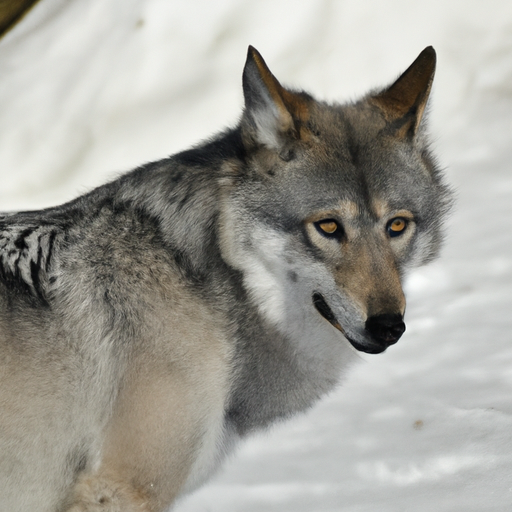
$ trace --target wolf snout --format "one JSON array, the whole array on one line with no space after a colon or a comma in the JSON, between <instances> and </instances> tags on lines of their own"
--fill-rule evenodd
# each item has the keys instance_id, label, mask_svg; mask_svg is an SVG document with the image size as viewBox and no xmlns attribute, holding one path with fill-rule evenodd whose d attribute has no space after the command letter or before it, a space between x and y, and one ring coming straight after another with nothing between
<instances>
[{"instance_id":1,"label":"wolf snout","mask_svg":"<svg viewBox=\"0 0 512 512\"><path fill-rule=\"evenodd\" d=\"M379 314L368 318L365 324L365 329L369 334L374 342L378 343L384 349L398 341L404 332L406 328L401 314Z\"/></svg>"}]
</instances>

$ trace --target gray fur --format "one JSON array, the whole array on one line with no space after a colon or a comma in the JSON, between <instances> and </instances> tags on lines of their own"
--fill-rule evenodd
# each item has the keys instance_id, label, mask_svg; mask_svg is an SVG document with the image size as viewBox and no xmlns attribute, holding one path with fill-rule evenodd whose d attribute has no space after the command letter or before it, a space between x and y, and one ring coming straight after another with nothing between
<instances>
[{"instance_id":1,"label":"gray fur","mask_svg":"<svg viewBox=\"0 0 512 512\"><path fill-rule=\"evenodd\" d=\"M206 479L242 436L306 409L335 386L358 350L380 352L400 337L405 304L400 284L406 270L435 258L442 239L442 222L451 198L431 155L422 118L432 80L435 55L428 48L395 84L349 105L328 104L283 88L251 47L243 77L246 107L238 126L191 150L142 167L67 204L48 210L1 215L0 225L0 510L52 512L162 511ZM405 233L391 237L389 224L395 217L407 219ZM325 219L337 221L337 235L326 234L319 226ZM382 321L394 321L389 329Z\"/></svg>"}]
</instances>

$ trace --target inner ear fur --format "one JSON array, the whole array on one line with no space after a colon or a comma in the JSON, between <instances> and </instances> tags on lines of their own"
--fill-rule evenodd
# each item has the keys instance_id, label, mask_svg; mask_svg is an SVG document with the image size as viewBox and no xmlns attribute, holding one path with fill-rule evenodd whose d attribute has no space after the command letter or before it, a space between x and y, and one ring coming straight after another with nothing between
<instances>
[{"instance_id":1,"label":"inner ear fur","mask_svg":"<svg viewBox=\"0 0 512 512\"><path fill-rule=\"evenodd\" d=\"M242 122L245 137L244 138L280 152L294 139L299 139L304 136L304 128L309 117L309 104L312 98L305 93L292 92L282 86L269 69L259 52L250 45L243 73L243 87L245 106Z\"/></svg>"},{"instance_id":2,"label":"inner ear fur","mask_svg":"<svg viewBox=\"0 0 512 512\"><path fill-rule=\"evenodd\" d=\"M395 135L403 138L408 137L413 137L418 131L431 90L435 72L436 62L436 53L431 45L422 51L416 59L402 75L388 88L370 97L369 101L381 110L386 120L395 131Z\"/></svg>"}]
</instances>

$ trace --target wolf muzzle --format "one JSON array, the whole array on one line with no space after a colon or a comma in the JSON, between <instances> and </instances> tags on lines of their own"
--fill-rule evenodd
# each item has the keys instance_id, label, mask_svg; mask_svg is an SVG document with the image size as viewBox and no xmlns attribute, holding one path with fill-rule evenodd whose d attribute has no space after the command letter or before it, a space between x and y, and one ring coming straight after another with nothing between
<instances>
[{"instance_id":1,"label":"wolf muzzle","mask_svg":"<svg viewBox=\"0 0 512 512\"><path fill-rule=\"evenodd\" d=\"M365 330L371 340L369 344L362 344L350 338L344 330L324 298L320 293L315 292L312 297L314 306L320 314L334 327L341 332L354 348L362 352L374 354L381 353L391 345L395 344L406 330L405 324L401 314L385 314L375 315L368 318L365 324Z\"/></svg>"}]
</instances>

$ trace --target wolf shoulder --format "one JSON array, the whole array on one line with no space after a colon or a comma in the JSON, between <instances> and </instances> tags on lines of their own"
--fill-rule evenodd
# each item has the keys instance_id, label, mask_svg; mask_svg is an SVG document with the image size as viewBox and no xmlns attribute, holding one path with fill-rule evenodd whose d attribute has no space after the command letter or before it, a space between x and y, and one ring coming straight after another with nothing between
<instances>
[{"instance_id":1,"label":"wolf shoulder","mask_svg":"<svg viewBox=\"0 0 512 512\"><path fill-rule=\"evenodd\" d=\"M42 316L58 316L59 311L70 323L73 316L92 318L98 323L123 317L127 320L134 318L144 302L166 301L176 297L176 289L185 284L171 252L163 241L157 220L132 205L118 201L111 187L105 186L90 194L63 206L40 211L0 214L0 327L18 317L36 318Z\"/></svg>"}]
</instances>

